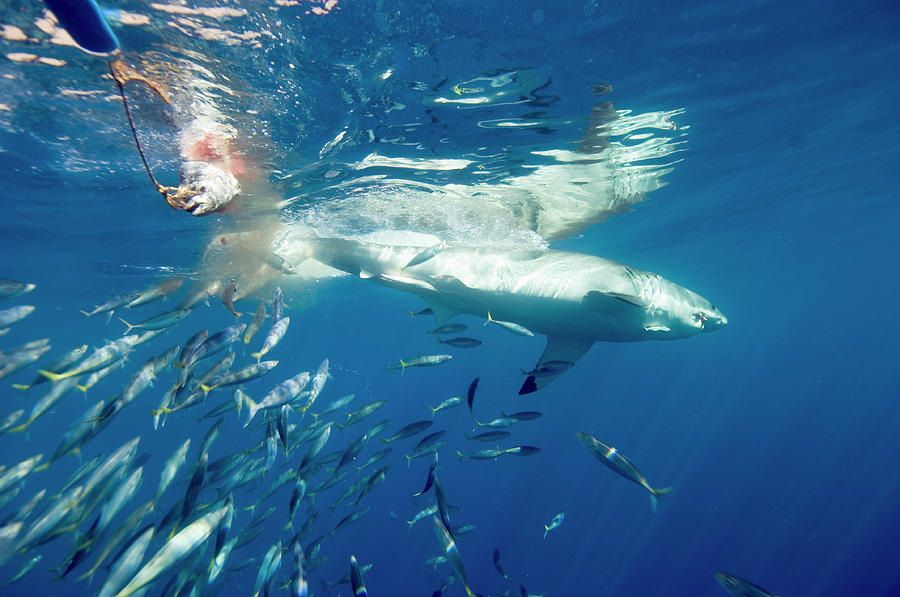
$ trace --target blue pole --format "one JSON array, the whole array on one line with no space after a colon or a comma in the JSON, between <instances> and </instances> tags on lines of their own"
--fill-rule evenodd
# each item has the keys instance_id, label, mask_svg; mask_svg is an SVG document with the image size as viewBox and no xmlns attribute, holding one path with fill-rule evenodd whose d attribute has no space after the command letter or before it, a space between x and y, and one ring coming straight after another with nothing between
<instances>
[{"instance_id":1,"label":"blue pole","mask_svg":"<svg viewBox=\"0 0 900 597\"><path fill-rule=\"evenodd\" d=\"M44 0L61 24L83 50L96 54L108 54L116 51L119 47L118 41L95 0Z\"/></svg>"}]
</instances>

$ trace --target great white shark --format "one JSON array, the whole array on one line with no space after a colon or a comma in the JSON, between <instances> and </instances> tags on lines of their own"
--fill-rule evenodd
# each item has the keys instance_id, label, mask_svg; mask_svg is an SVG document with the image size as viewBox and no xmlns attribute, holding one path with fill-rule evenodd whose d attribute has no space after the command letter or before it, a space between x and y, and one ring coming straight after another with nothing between
<instances>
[{"instance_id":1,"label":"great white shark","mask_svg":"<svg viewBox=\"0 0 900 597\"><path fill-rule=\"evenodd\" d=\"M336 269L420 296L433 310L438 324L462 313L516 323L547 337L547 345L534 370L540 371L543 364L555 362L574 363L596 342L625 342L649 340L674 340L720 329L727 325L727 319L711 302L698 294L658 275L593 255L556 250L516 250L492 248L400 246L376 244L350 239L335 238L306 240L295 244L288 259L294 263L310 258ZM568 367L557 369L550 365L543 374L529 375L520 389L519 394L531 393L550 383Z\"/></svg>"}]
</instances>

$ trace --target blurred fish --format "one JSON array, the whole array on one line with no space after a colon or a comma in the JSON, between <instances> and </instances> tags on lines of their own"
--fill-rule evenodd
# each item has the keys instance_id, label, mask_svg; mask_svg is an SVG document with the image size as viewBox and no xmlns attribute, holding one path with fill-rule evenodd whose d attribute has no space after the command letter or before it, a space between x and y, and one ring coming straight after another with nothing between
<instances>
[{"instance_id":1,"label":"blurred fish","mask_svg":"<svg viewBox=\"0 0 900 597\"><path fill-rule=\"evenodd\" d=\"M367 479L362 488L353 506L357 506L360 502L374 487L378 483L382 481L386 478L386 473L390 465L385 465L380 468Z\"/></svg>"},{"instance_id":2,"label":"blurred fish","mask_svg":"<svg viewBox=\"0 0 900 597\"><path fill-rule=\"evenodd\" d=\"M40 341L29 343L24 346L14 348L4 354L0 354L0 379L12 374L30 364L36 361L45 353L51 349L46 339Z\"/></svg>"},{"instance_id":3,"label":"blurred fish","mask_svg":"<svg viewBox=\"0 0 900 597\"><path fill-rule=\"evenodd\" d=\"M439 338L436 338L439 343L449 345L458 348L471 348L479 346L483 344L483 342L477 339L466 337L459 337L443 340Z\"/></svg>"},{"instance_id":4,"label":"blurred fish","mask_svg":"<svg viewBox=\"0 0 900 597\"><path fill-rule=\"evenodd\" d=\"M23 305L10 308L4 310L0 310L0 328L5 328L24 319L34 311L36 307L29 305Z\"/></svg>"},{"instance_id":5,"label":"blurred fish","mask_svg":"<svg viewBox=\"0 0 900 597\"><path fill-rule=\"evenodd\" d=\"M48 365L45 369L56 373L63 371L82 358L87 350L87 344L84 344L69 351ZM31 383L26 385L20 384L13 384L12 387L22 390L27 390L35 386L50 381L45 376L38 374Z\"/></svg>"},{"instance_id":6,"label":"blurred fish","mask_svg":"<svg viewBox=\"0 0 900 597\"><path fill-rule=\"evenodd\" d=\"M267 353L279 343L287 331L290 321L290 317L284 317L274 322L265 339L262 348L257 352L251 353L252 357L258 360Z\"/></svg>"},{"instance_id":7,"label":"blurred fish","mask_svg":"<svg viewBox=\"0 0 900 597\"><path fill-rule=\"evenodd\" d=\"M671 487L656 489L652 488L645 478L629 459L620 453L614 448L601 442L592 436L582 432L576 432L577 437L592 453L601 462L621 476L647 489L651 494L651 508L656 512L659 497L669 493L672 489Z\"/></svg>"},{"instance_id":8,"label":"blurred fish","mask_svg":"<svg viewBox=\"0 0 900 597\"><path fill-rule=\"evenodd\" d=\"M178 309L190 309L199 303L205 301L218 293L222 283L218 280L212 280L210 281L200 281L194 284L183 301L178 305Z\"/></svg>"},{"instance_id":9,"label":"blurred fish","mask_svg":"<svg viewBox=\"0 0 900 597\"><path fill-rule=\"evenodd\" d=\"M364 435L367 442L373 439L382 433L390 424L391 420L390 419L386 419L381 421L368 430Z\"/></svg>"},{"instance_id":10,"label":"blurred fish","mask_svg":"<svg viewBox=\"0 0 900 597\"><path fill-rule=\"evenodd\" d=\"M366 468L386 458L392 453L393 449L391 448L385 448L370 456L369 458L365 463L357 467L357 471L361 471Z\"/></svg>"},{"instance_id":11,"label":"blurred fish","mask_svg":"<svg viewBox=\"0 0 900 597\"><path fill-rule=\"evenodd\" d=\"M179 279L168 279L160 282L138 293L137 297L133 299L123 307L129 309L140 306L164 297L178 289L183 284L183 280Z\"/></svg>"},{"instance_id":12,"label":"blurred fish","mask_svg":"<svg viewBox=\"0 0 900 597\"><path fill-rule=\"evenodd\" d=\"M505 417L496 418L486 423L482 423L476 420L475 422L477 426L484 426L494 428L499 428L508 427L516 423L518 421L514 418L510 417Z\"/></svg>"},{"instance_id":13,"label":"blurred fish","mask_svg":"<svg viewBox=\"0 0 900 597\"><path fill-rule=\"evenodd\" d=\"M356 395L354 394L349 394L331 402L321 413L309 413L315 418L317 418L341 409L355 399Z\"/></svg>"},{"instance_id":14,"label":"blurred fish","mask_svg":"<svg viewBox=\"0 0 900 597\"><path fill-rule=\"evenodd\" d=\"M14 484L18 482L32 472L43 458L43 454L39 454L26 459L7 469L0 469L0 495Z\"/></svg>"},{"instance_id":15,"label":"blurred fish","mask_svg":"<svg viewBox=\"0 0 900 597\"><path fill-rule=\"evenodd\" d=\"M95 306L92 310L88 311L80 310L84 315L89 317L102 312L112 312L124 306L139 297L140 293L138 290L129 294L116 296L102 304Z\"/></svg>"},{"instance_id":16,"label":"blurred fish","mask_svg":"<svg viewBox=\"0 0 900 597\"><path fill-rule=\"evenodd\" d=\"M12 433L25 431L31 423L47 411L52 408L76 386L78 379L77 377L65 378L62 382L54 384L42 398L35 403L29 416L23 423L15 427L10 428L7 432Z\"/></svg>"},{"instance_id":17,"label":"blurred fish","mask_svg":"<svg viewBox=\"0 0 900 597\"><path fill-rule=\"evenodd\" d=\"M411 423L403 427L390 437L388 438L381 438L381 441L387 443L401 439L407 438L416 435L431 426L434 422L429 420L430 421L419 421Z\"/></svg>"},{"instance_id":18,"label":"blurred fish","mask_svg":"<svg viewBox=\"0 0 900 597\"><path fill-rule=\"evenodd\" d=\"M123 318L119 318L127 327L125 334L130 333L132 329L136 328L146 330L162 330L170 328L182 320L190 314L190 309L176 309L176 310L159 314L135 324L131 324Z\"/></svg>"},{"instance_id":19,"label":"blurred fish","mask_svg":"<svg viewBox=\"0 0 900 597\"><path fill-rule=\"evenodd\" d=\"M120 338L97 349L77 367L58 373L40 369L41 374L55 382L68 378L100 370L123 358L137 343L139 336L135 335L128 335Z\"/></svg>"},{"instance_id":20,"label":"blurred fish","mask_svg":"<svg viewBox=\"0 0 900 597\"><path fill-rule=\"evenodd\" d=\"M222 302L231 313L236 317L240 317L241 313L237 312L234 307L234 298L238 283L236 279L232 278L222 289L221 294L221 298Z\"/></svg>"},{"instance_id":21,"label":"blurred fish","mask_svg":"<svg viewBox=\"0 0 900 597\"><path fill-rule=\"evenodd\" d=\"M319 365L311 381L309 393L306 398L305 404L301 408L301 412L305 413L314 403L321 392L329 376L329 361L326 357Z\"/></svg>"},{"instance_id":22,"label":"blurred fish","mask_svg":"<svg viewBox=\"0 0 900 597\"><path fill-rule=\"evenodd\" d=\"M215 334L205 339L194 351L195 356L191 362L203 359L208 358L229 347L241 335L247 324L236 324L226 328Z\"/></svg>"},{"instance_id":23,"label":"blurred fish","mask_svg":"<svg viewBox=\"0 0 900 597\"><path fill-rule=\"evenodd\" d=\"M211 409L197 420L201 421L213 418L219 417L231 411L236 409L235 399L230 398Z\"/></svg>"},{"instance_id":24,"label":"blurred fish","mask_svg":"<svg viewBox=\"0 0 900 597\"><path fill-rule=\"evenodd\" d=\"M273 293L272 303L272 320L275 321L282 320L284 308L284 303L282 291L280 287L277 287Z\"/></svg>"},{"instance_id":25,"label":"blurred fish","mask_svg":"<svg viewBox=\"0 0 900 597\"><path fill-rule=\"evenodd\" d=\"M464 434L465 439L488 442L497 441L508 437L512 434L507 431L491 431L472 436Z\"/></svg>"},{"instance_id":26,"label":"blurred fish","mask_svg":"<svg viewBox=\"0 0 900 597\"><path fill-rule=\"evenodd\" d=\"M447 431L442 430L430 434L424 437L415 447L412 455L406 455L406 458L409 460L436 452L444 443L442 439L446 432Z\"/></svg>"},{"instance_id":27,"label":"blurred fish","mask_svg":"<svg viewBox=\"0 0 900 597\"><path fill-rule=\"evenodd\" d=\"M494 460L500 457L505 452L501 449L495 448L486 449L480 450L470 454L464 454L458 450L457 453L460 459L490 460Z\"/></svg>"},{"instance_id":28,"label":"blurred fish","mask_svg":"<svg viewBox=\"0 0 900 597\"><path fill-rule=\"evenodd\" d=\"M521 411L511 414L507 414L501 410L501 415L504 417L513 419L517 421L522 421L533 420L538 418L542 416L542 413L537 411Z\"/></svg>"},{"instance_id":29,"label":"blurred fish","mask_svg":"<svg viewBox=\"0 0 900 597\"><path fill-rule=\"evenodd\" d=\"M456 396L448 398L441 402L438 406L434 407L428 407L431 412L432 412L432 416L437 412L458 406L466 403L466 398L461 396Z\"/></svg>"},{"instance_id":30,"label":"blurred fish","mask_svg":"<svg viewBox=\"0 0 900 597\"><path fill-rule=\"evenodd\" d=\"M258 403L252 401L249 397L245 397L248 414L245 422L243 426L246 428L260 410L266 410L279 407L292 401L303 389L310 380L309 372L304 371L282 382L265 395L263 399Z\"/></svg>"},{"instance_id":31,"label":"blurred fish","mask_svg":"<svg viewBox=\"0 0 900 597\"><path fill-rule=\"evenodd\" d=\"M0 300L4 300L11 299L31 291L36 287L35 284L22 282L14 280L2 278L0 281Z\"/></svg>"},{"instance_id":32,"label":"blurred fish","mask_svg":"<svg viewBox=\"0 0 900 597\"><path fill-rule=\"evenodd\" d=\"M38 554L30 558L22 568L10 579L5 582L2 586L8 586L16 582L28 574L42 559L42 554Z\"/></svg>"},{"instance_id":33,"label":"blurred fish","mask_svg":"<svg viewBox=\"0 0 900 597\"><path fill-rule=\"evenodd\" d=\"M219 435L222 426L225 418L220 418L217 422L210 427L205 435L201 444L199 452L201 456L207 454L212 444Z\"/></svg>"},{"instance_id":34,"label":"blurred fish","mask_svg":"<svg viewBox=\"0 0 900 597\"><path fill-rule=\"evenodd\" d=\"M556 529L560 527L564 521L565 517L565 512L560 512L555 515L549 525L544 525L544 533L543 538L546 539L548 533L552 530Z\"/></svg>"},{"instance_id":35,"label":"blurred fish","mask_svg":"<svg viewBox=\"0 0 900 597\"><path fill-rule=\"evenodd\" d=\"M409 367L427 367L439 365L452 359L452 355L423 355L405 361L401 359L398 363L387 366L388 369L394 370L399 369L404 370Z\"/></svg>"},{"instance_id":36,"label":"blurred fish","mask_svg":"<svg viewBox=\"0 0 900 597\"><path fill-rule=\"evenodd\" d=\"M189 436L174 453L169 458L164 465L153 501L154 503L158 502L170 483L186 460L186 456L192 439Z\"/></svg>"},{"instance_id":37,"label":"blurred fish","mask_svg":"<svg viewBox=\"0 0 900 597\"><path fill-rule=\"evenodd\" d=\"M268 595L269 591L268 587L275 573L280 566L282 555L282 545L280 540L270 547L263 559L256 579L252 595L258 597L265 586L265 594Z\"/></svg>"},{"instance_id":38,"label":"blurred fish","mask_svg":"<svg viewBox=\"0 0 900 597\"><path fill-rule=\"evenodd\" d=\"M574 366L573 362L561 360L553 360L539 363L537 367L530 371L522 370L522 374L538 378L545 377L554 377L561 374Z\"/></svg>"},{"instance_id":39,"label":"blurred fish","mask_svg":"<svg viewBox=\"0 0 900 597\"><path fill-rule=\"evenodd\" d=\"M714 574L720 585L729 593L735 597L775 597L775 595L756 585L732 575L719 571L715 571Z\"/></svg>"},{"instance_id":40,"label":"blurred fish","mask_svg":"<svg viewBox=\"0 0 900 597\"><path fill-rule=\"evenodd\" d=\"M458 548L449 532L442 522L437 516L433 516L432 519L434 523L437 538L447 558L464 588L466 592L467 597L475 597L475 595L469 587L462 561Z\"/></svg>"},{"instance_id":41,"label":"blurred fish","mask_svg":"<svg viewBox=\"0 0 900 597\"><path fill-rule=\"evenodd\" d=\"M369 403L352 413L347 413L348 421L343 425L336 425L339 429L343 429L348 426L352 425L364 419L386 404L385 400L380 400Z\"/></svg>"},{"instance_id":42,"label":"blurred fish","mask_svg":"<svg viewBox=\"0 0 900 597\"><path fill-rule=\"evenodd\" d=\"M512 322L496 320L491 317L490 311L488 311L487 320L484 325L488 323L494 323L515 334L528 337L534 336L534 333L523 326Z\"/></svg>"},{"instance_id":43,"label":"blurred fish","mask_svg":"<svg viewBox=\"0 0 900 597\"><path fill-rule=\"evenodd\" d=\"M407 524L411 527L416 523L425 518L431 516L435 515L438 511L438 507L436 504L427 507L423 509L416 513L412 520L406 521Z\"/></svg>"},{"instance_id":44,"label":"blurred fish","mask_svg":"<svg viewBox=\"0 0 900 597\"><path fill-rule=\"evenodd\" d=\"M291 583L291 595L294 597L307 597L308 593L308 584L304 576L303 564L304 560L303 551L298 541L294 546L294 555L296 564Z\"/></svg>"},{"instance_id":45,"label":"blurred fish","mask_svg":"<svg viewBox=\"0 0 900 597\"><path fill-rule=\"evenodd\" d=\"M326 583L329 589L332 589L344 584L350 584L351 582L350 574L349 572L336 581L327 581ZM372 569L374 565L370 563L359 567L360 571L363 573L367 572Z\"/></svg>"},{"instance_id":46,"label":"blurred fish","mask_svg":"<svg viewBox=\"0 0 900 597\"><path fill-rule=\"evenodd\" d=\"M92 579L94 574L100 567L108 556L130 537L138 537L141 531L135 532L142 521L153 509L155 501L149 501L135 509L116 531L100 551L92 568L80 576L77 580ZM117 560L121 560L120 556Z\"/></svg>"},{"instance_id":47,"label":"blurred fish","mask_svg":"<svg viewBox=\"0 0 900 597\"><path fill-rule=\"evenodd\" d=\"M6 433L21 417L24 413L24 409L19 409L14 411L0 420L0 434Z\"/></svg>"},{"instance_id":48,"label":"blurred fish","mask_svg":"<svg viewBox=\"0 0 900 597\"><path fill-rule=\"evenodd\" d=\"M350 562L350 569L351 585L354 597L367 597L367 592L359 566L355 555L351 555Z\"/></svg>"},{"instance_id":49,"label":"blurred fish","mask_svg":"<svg viewBox=\"0 0 900 597\"><path fill-rule=\"evenodd\" d=\"M110 597L118 591L136 571L142 560L154 536L154 528L151 523L137 533L134 539L120 557L113 562L110 567L110 572L97 597Z\"/></svg>"},{"instance_id":50,"label":"blurred fish","mask_svg":"<svg viewBox=\"0 0 900 597\"><path fill-rule=\"evenodd\" d=\"M331 427L331 423L328 423L318 434L302 460L298 470L300 474L309 466L322 450L330 437Z\"/></svg>"},{"instance_id":51,"label":"blurred fish","mask_svg":"<svg viewBox=\"0 0 900 597\"><path fill-rule=\"evenodd\" d=\"M470 412L473 412L473 406L475 394L481 377L476 377L470 384L467 391L467 402Z\"/></svg>"},{"instance_id":52,"label":"blurred fish","mask_svg":"<svg viewBox=\"0 0 900 597\"><path fill-rule=\"evenodd\" d=\"M202 390L207 393L215 389L232 385L241 384L262 377L271 371L274 367L278 365L279 361L264 361L252 364L237 371L216 376L207 382L198 384Z\"/></svg>"},{"instance_id":53,"label":"blurred fish","mask_svg":"<svg viewBox=\"0 0 900 597\"><path fill-rule=\"evenodd\" d=\"M182 369L187 367L196 360L201 346L204 344L208 337L208 330L203 329L199 331L192 336L188 340L183 346L178 359L175 363L176 368Z\"/></svg>"},{"instance_id":54,"label":"blurred fish","mask_svg":"<svg viewBox=\"0 0 900 597\"><path fill-rule=\"evenodd\" d=\"M248 344L252 338L261 327L266 317L266 307L265 303L261 301L259 303L253 319L248 326L243 338L244 343Z\"/></svg>"},{"instance_id":55,"label":"blurred fish","mask_svg":"<svg viewBox=\"0 0 900 597\"><path fill-rule=\"evenodd\" d=\"M464 324L456 323L446 323L432 330L427 330L427 333L432 334L449 334L458 333L466 330L468 326Z\"/></svg>"},{"instance_id":56,"label":"blurred fish","mask_svg":"<svg viewBox=\"0 0 900 597\"><path fill-rule=\"evenodd\" d=\"M339 530L360 519L370 511L369 506L363 509L352 513L346 516L339 522L335 528L330 534L332 535Z\"/></svg>"},{"instance_id":57,"label":"blurred fish","mask_svg":"<svg viewBox=\"0 0 900 597\"><path fill-rule=\"evenodd\" d=\"M531 446L516 446L508 448L502 450L502 455L514 455L522 457L526 457L535 455L541 451L539 447Z\"/></svg>"},{"instance_id":58,"label":"blurred fish","mask_svg":"<svg viewBox=\"0 0 900 597\"><path fill-rule=\"evenodd\" d=\"M116 593L114 597L128 597L160 576L188 556L195 550L206 543L212 533L222 521L227 511L227 506L221 506L209 512L183 529L170 539L144 566L123 589Z\"/></svg>"},{"instance_id":59,"label":"blurred fish","mask_svg":"<svg viewBox=\"0 0 900 597\"><path fill-rule=\"evenodd\" d=\"M416 312L410 311L408 311L410 315L411 316L431 315L435 312L429 307L427 307Z\"/></svg>"},{"instance_id":60,"label":"blurred fish","mask_svg":"<svg viewBox=\"0 0 900 597\"><path fill-rule=\"evenodd\" d=\"M495 568L502 577L511 583L511 579L503 569L500 559L500 554L498 549L494 549L492 556L492 560Z\"/></svg>"},{"instance_id":61,"label":"blurred fish","mask_svg":"<svg viewBox=\"0 0 900 597\"><path fill-rule=\"evenodd\" d=\"M119 359L111 364L92 373L84 379L83 383L76 385L77 389L85 393L91 388L111 374L126 364L126 359Z\"/></svg>"},{"instance_id":62,"label":"blurred fish","mask_svg":"<svg viewBox=\"0 0 900 597\"><path fill-rule=\"evenodd\" d=\"M96 532L97 536L102 535L109 524L113 519L131 500L139 489L142 483L143 467L137 467L125 481L121 483L109 499L103 503L97 525Z\"/></svg>"},{"instance_id":63,"label":"blurred fish","mask_svg":"<svg viewBox=\"0 0 900 597\"><path fill-rule=\"evenodd\" d=\"M410 268L430 260L446 247L446 243L442 241L437 244L424 249L418 253L403 266L399 269L402 271L407 268Z\"/></svg>"},{"instance_id":64,"label":"blurred fish","mask_svg":"<svg viewBox=\"0 0 900 597\"><path fill-rule=\"evenodd\" d=\"M430 489L434 482L436 471L438 464L438 453L435 451L433 459L428 471L425 485L423 489L417 493L413 494L414 497L422 495Z\"/></svg>"}]
</instances>

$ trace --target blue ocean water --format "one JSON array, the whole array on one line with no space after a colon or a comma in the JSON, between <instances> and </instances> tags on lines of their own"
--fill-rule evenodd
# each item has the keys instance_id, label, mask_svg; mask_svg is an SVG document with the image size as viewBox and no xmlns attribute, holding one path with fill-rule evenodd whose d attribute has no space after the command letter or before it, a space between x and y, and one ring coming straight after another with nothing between
<instances>
[{"instance_id":1,"label":"blue ocean water","mask_svg":"<svg viewBox=\"0 0 900 597\"><path fill-rule=\"evenodd\" d=\"M900 595L895 529L900 527L898 454L898 278L900 210L896 200L900 34L897 9L887 3L692 3L670 8L655 3L425 2L224 3L218 6L129 2L104 4L127 61L173 88L178 104L169 110L138 84L128 86L156 175L168 185L178 180L177 129L191 113L212 106L234 128L284 205L278 218L318 228L373 232L408 195L447 184L467 187L535 171L535 151L576 150L594 104L608 100L625 116L670 112L675 129L639 128L669 139L676 153L616 164L672 166L645 201L549 246L605 257L660 274L711 299L729 318L725 330L673 342L597 343L572 369L535 395L517 396L523 370L535 365L544 340L514 336L469 314L457 317L484 346L453 350L452 362L429 369L386 370L396 359L452 350L435 342L430 318L408 316L425 306L419 298L352 277L316 280L284 276L237 305L244 321L277 284L284 288L291 327L271 356L281 361L276 372L245 387L257 399L279 381L329 358L332 372L317 405L355 392L351 409L377 399L389 402L369 420L333 433L325 452L345 448L375 422L390 418L389 434L481 377L473 413L479 422L518 409L542 411L540 420L517 423L505 445L538 445L537 456L489 461L459 460L454 452L484 448L462 438L475 427L466 406L436 414L433 429L447 430L438 473L457 525L476 525L457 541L471 587L476 593L566 595L725 595L711 572L723 569L780 595ZM0 351L44 336L52 342L46 360L82 343L97 347L125 331L118 320L78 313L118 293L143 288L168 275L191 281L204 271L203 253L211 239L254 225L233 213L197 218L169 209L145 178L104 59L52 41L39 2L8 2L0 11L4 28L0 74L0 170L4 175L1 276L37 284L34 291L0 305L33 304L37 310L0 338ZM428 458L405 462L416 440L395 442L386 477L360 504L369 514L322 542L323 564L308 574L311 595L353 594L349 586L323 587L347 573L350 554L373 567L363 574L371 595L431 595L454 571L421 563L441 552L428 518L410 528L405 522L435 498L411 498L424 484ZM215 298L173 329L136 350L125 367L88 392L71 394L22 433L0 435L1 462L8 467L39 452L51 456L62 433L95 400L113 398L142 363L201 329L220 330L234 319ZM211 422L194 420L232 395L226 390L154 431L150 413L172 381L168 372L83 448L83 456L107 455L135 435L149 452L142 489L116 521L153 496L161 465L186 437L193 438L190 461ZM261 536L232 554L231 564L256 559L201 594L250 595L265 551L285 534L289 485L251 511L247 510L277 475L270 473L259 487L235 492L235 533L270 506L278 507ZM33 556L43 556L27 577L0 589L2 595L86 595L98 592L104 572L89 586L74 579L93 563L92 555L61 582L54 579L75 539L72 532L4 562L0 581L11 579ZM645 491L602 465L576 440L575 431L588 432L629 456L654 486L673 486L653 515ZM52 495L79 462L69 456L25 478L20 494L0 513L3 520L43 487ZM264 436L229 413L209 459L253 448ZM322 512L306 542L327 534L352 507L327 508L358 475L306 504L297 521L316 510ZM2 415L31 406L44 390L24 394L8 386L34 377L35 365L2 380ZM478 237L491 211L451 215L459 238ZM413 220L446 210L438 193L431 203L418 196ZM157 521L184 493L180 484L166 492L149 521ZM283 594L294 558L286 552L273 591ZM512 92L477 105L436 101L487 96L492 88ZM362 168L370 155L425 162ZM512 583L499 576L490 560L496 548ZM143 317L175 306L171 299L142 308ZM562 510L566 521L542 539L545 525ZM434 161L462 159L471 165L442 171ZM275 465L297 467L303 446ZM149 594L167 594L167 576L151 586ZM603 81L615 87L608 96L591 93ZM240 345L238 363L253 361ZM446 594L465 594L457 581ZM207 487L200 501L217 499Z\"/></svg>"}]
</instances>

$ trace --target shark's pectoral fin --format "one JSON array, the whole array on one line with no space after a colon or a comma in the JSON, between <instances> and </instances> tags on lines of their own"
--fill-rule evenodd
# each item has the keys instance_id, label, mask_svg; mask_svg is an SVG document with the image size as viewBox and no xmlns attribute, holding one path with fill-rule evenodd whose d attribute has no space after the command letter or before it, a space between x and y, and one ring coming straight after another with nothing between
<instances>
[{"instance_id":1,"label":"shark's pectoral fin","mask_svg":"<svg viewBox=\"0 0 900 597\"><path fill-rule=\"evenodd\" d=\"M359 277L362 279L369 279L373 278L377 276L378 275L374 273L367 270L361 269L360 269L359 273Z\"/></svg>"},{"instance_id":2,"label":"shark's pectoral fin","mask_svg":"<svg viewBox=\"0 0 900 597\"><path fill-rule=\"evenodd\" d=\"M590 291L582 298L582 304L587 307L608 308L611 306L622 306L622 303L642 308L648 307L648 303L643 297L622 293L594 291Z\"/></svg>"},{"instance_id":3,"label":"shark's pectoral fin","mask_svg":"<svg viewBox=\"0 0 900 597\"><path fill-rule=\"evenodd\" d=\"M433 312L435 319L436 325L441 325L449 320L458 314L458 311L448 307L426 301Z\"/></svg>"},{"instance_id":4,"label":"shark's pectoral fin","mask_svg":"<svg viewBox=\"0 0 900 597\"><path fill-rule=\"evenodd\" d=\"M545 350L535 367L533 372L528 375L519 391L520 395L530 394L546 386L561 375L590 349L595 341L589 339L560 336L548 336Z\"/></svg>"}]
</instances>

